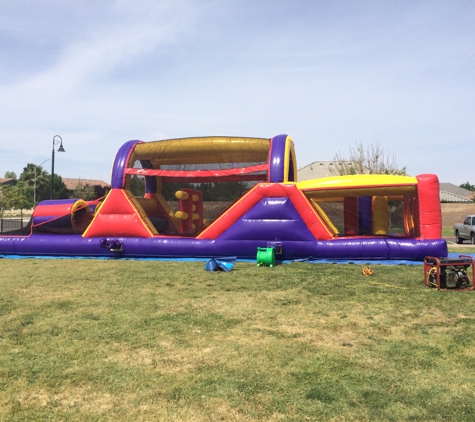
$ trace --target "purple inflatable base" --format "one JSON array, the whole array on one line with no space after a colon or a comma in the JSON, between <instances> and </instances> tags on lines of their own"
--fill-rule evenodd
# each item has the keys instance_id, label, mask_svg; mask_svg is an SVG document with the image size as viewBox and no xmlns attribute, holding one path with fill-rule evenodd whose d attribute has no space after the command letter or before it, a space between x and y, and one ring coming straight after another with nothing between
<instances>
[{"instance_id":1,"label":"purple inflatable base","mask_svg":"<svg viewBox=\"0 0 475 422\"><path fill-rule=\"evenodd\" d=\"M326 241L254 240L207 240L191 238L170 237L144 238L120 238L116 237L98 238L84 238L80 235L35 234L27 237L16 237L10 236L0 237L0 254L26 256L57 256L137 258L206 258L228 256L235 256L241 259L256 259L257 247L276 247L276 260L314 259L395 260L410 260L421 261L427 256L446 257L448 253L446 241L442 239L423 240L410 238L367 237L363 238L340 238Z\"/></svg>"}]
</instances>

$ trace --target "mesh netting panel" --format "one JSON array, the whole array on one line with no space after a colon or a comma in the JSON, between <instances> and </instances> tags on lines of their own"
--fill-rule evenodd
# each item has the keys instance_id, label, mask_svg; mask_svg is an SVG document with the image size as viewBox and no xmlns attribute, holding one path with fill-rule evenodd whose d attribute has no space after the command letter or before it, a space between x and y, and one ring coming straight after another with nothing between
<instances>
[{"instance_id":1,"label":"mesh netting panel","mask_svg":"<svg viewBox=\"0 0 475 422\"><path fill-rule=\"evenodd\" d=\"M344 203L340 201L333 202L319 202L318 205L321 209L321 211L317 210L322 217L335 227L339 236L352 235L359 235L364 234L371 235L376 234L371 231L363 233L360 229L353 233L348 233L348 227L345 228L345 212ZM392 200L388 202L387 212L388 218L387 231L388 229L388 235L405 235L403 211L403 205L402 201ZM346 208L346 218L354 221L361 225L361 216L356 212L351 213L348 215L349 211ZM371 218L369 223L372 223Z\"/></svg>"}]
</instances>

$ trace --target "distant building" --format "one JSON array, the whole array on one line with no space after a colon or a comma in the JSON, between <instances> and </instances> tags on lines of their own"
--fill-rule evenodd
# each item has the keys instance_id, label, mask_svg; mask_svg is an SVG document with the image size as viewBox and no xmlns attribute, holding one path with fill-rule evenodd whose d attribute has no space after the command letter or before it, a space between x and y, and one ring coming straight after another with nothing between
<instances>
[{"instance_id":1,"label":"distant building","mask_svg":"<svg viewBox=\"0 0 475 422\"><path fill-rule=\"evenodd\" d=\"M440 200L441 202L454 203L470 203L474 201L472 200L459 195L454 194L450 192L440 190Z\"/></svg>"},{"instance_id":2,"label":"distant building","mask_svg":"<svg viewBox=\"0 0 475 422\"><path fill-rule=\"evenodd\" d=\"M454 197L452 201L445 201L448 202L473 202L475 196L475 192L469 190L455 185L451 183L440 183L440 191L448 194ZM461 199L457 201L457 197ZM462 200L462 198L465 199L466 200Z\"/></svg>"},{"instance_id":3,"label":"distant building","mask_svg":"<svg viewBox=\"0 0 475 422\"><path fill-rule=\"evenodd\" d=\"M16 180L12 178L0 178L0 185L3 186L11 186L15 184Z\"/></svg>"},{"instance_id":4,"label":"distant building","mask_svg":"<svg viewBox=\"0 0 475 422\"><path fill-rule=\"evenodd\" d=\"M316 161L303 167L298 170L298 181L303 181L327 177L331 177L339 175L338 168L343 166L343 165L351 167L354 164L350 161L343 162L339 161Z\"/></svg>"},{"instance_id":5,"label":"distant building","mask_svg":"<svg viewBox=\"0 0 475 422\"><path fill-rule=\"evenodd\" d=\"M95 192L96 198L104 197L110 189L111 185L101 180L86 179L78 178L62 178L62 180L68 190L72 192L79 186L81 185L83 186L88 185L93 187Z\"/></svg>"},{"instance_id":6,"label":"distant building","mask_svg":"<svg viewBox=\"0 0 475 422\"><path fill-rule=\"evenodd\" d=\"M455 185L451 183L440 183L440 202L473 202L475 193L470 190Z\"/></svg>"},{"instance_id":7,"label":"distant building","mask_svg":"<svg viewBox=\"0 0 475 422\"><path fill-rule=\"evenodd\" d=\"M1 188L3 187L7 187L12 186L16 183L16 180L12 178L0 178L0 197L2 197L3 193Z\"/></svg>"}]
</instances>

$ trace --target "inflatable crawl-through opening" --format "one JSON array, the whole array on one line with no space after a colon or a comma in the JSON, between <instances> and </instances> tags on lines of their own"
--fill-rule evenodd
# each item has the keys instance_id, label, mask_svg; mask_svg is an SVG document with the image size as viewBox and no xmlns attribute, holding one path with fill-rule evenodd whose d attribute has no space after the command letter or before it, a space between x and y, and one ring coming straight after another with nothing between
<instances>
[{"instance_id":1,"label":"inflatable crawl-through opening","mask_svg":"<svg viewBox=\"0 0 475 422\"><path fill-rule=\"evenodd\" d=\"M85 201L81 199L70 199L68 200L46 200L39 203L35 208L32 217L32 227L34 233L67 233L82 234L91 222L93 217L92 213L93 207Z\"/></svg>"}]
</instances>

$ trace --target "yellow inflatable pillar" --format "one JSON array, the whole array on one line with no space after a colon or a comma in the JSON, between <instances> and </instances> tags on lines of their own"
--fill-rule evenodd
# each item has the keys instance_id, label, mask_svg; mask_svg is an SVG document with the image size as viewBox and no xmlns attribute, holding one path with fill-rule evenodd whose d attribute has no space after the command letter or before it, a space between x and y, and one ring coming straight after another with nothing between
<instances>
[{"instance_id":1,"label":"yellow inflatable pillar","mask_svg":"<svg viewBox=\"0 0 475 422\"><path fill-rule=\"evenodd\" d=\"M388 198L385 196L374 196L373 199L373 235L387 235L388 233L389 220L388 215Z\"/></svg>"},{"instance_id":2,"label":"yellow inflatable pillar","mask_svg":"<svg viewBox=\"0 0 475 422\"><path fill-rule=\"evenodd\" d=\"M411 236L415 236L415 231L414 214L415 208L414 203L415 199L412 197L406 198L405 196L403 206L403 214L405 231L406 235Z\"/></svg>"}]
</instances>

